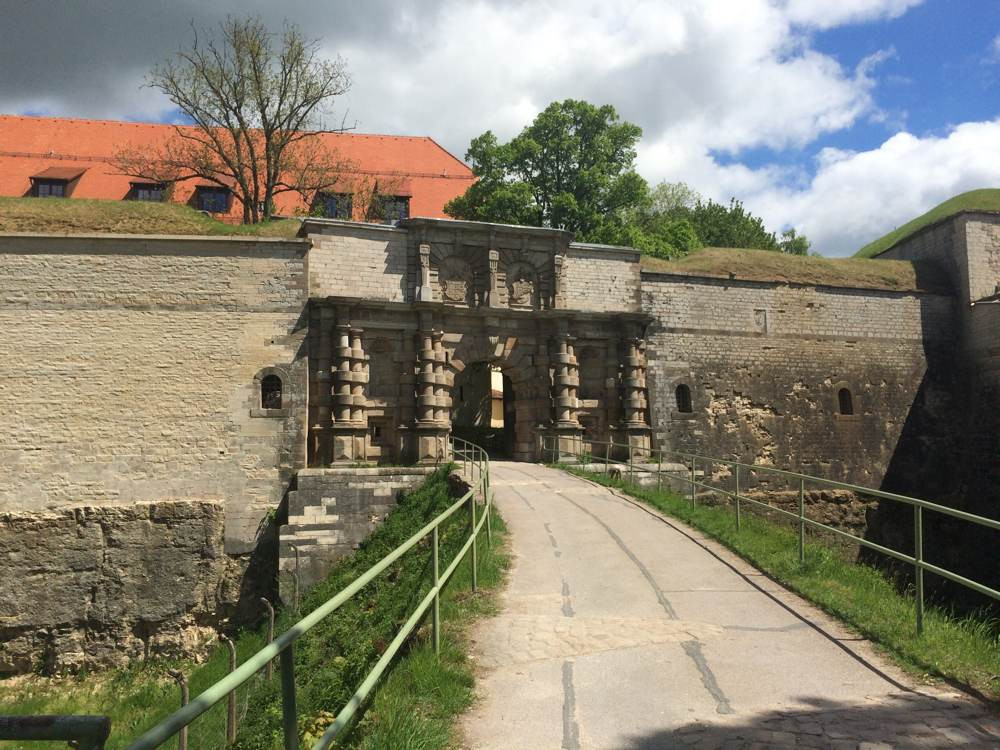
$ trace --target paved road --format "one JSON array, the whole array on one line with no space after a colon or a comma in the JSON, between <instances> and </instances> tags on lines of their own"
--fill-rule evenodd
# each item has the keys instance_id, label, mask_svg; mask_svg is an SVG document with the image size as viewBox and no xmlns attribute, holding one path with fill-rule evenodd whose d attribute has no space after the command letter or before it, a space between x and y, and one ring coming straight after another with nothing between
<instances>
[{"instance_id":1,"label":"paved road","mask_svg":"<svg viewBox=\"0 0 1000 750\"><path fill-rule=\"evenodd\" d=\"M1000 722L961 694L926 688L913 689L906 677L877 657L868 645L725 550L682 525L661 518L600 487L558 471L531 464L493 462L492 467L497 506L509 526L515 560L500 615L481 624L475 632L475 657L480 664L479 701L463 722L468 747L524 750L614 748L631 750L680 747L1000 747Z\"/></svg>"}]
</instances>

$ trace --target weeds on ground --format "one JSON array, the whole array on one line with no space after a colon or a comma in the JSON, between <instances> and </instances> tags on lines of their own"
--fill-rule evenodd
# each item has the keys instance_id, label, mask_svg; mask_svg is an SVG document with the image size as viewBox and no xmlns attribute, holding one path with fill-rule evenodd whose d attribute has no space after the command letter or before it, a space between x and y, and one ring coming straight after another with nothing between
<instances>
[{"instance_id":1,"label":"weeds on ground","mask_svg":"<svg viewBox=\"0 0 1000 750\"><path fill-rule=\"evenodd\" d=\"M618 489L716 539L773 578L808 599L870 639L908 671L919 676L938 678L972 689L993 700L1000 700L1000 623L988 617L958 616L944 609L931 606L925 608L923 635L917 636L915 628L915 603L911 592L902 593L876 568L844 559L842 550L814 541L807 541L804 565L798 560L798 536L795 530L745 511L742 515L742 530L737 530L732 509L721 506L697 505L675 493L637 486L617 478L564 466L567 470L601 484Z\"/></svg>"}]
</instances>

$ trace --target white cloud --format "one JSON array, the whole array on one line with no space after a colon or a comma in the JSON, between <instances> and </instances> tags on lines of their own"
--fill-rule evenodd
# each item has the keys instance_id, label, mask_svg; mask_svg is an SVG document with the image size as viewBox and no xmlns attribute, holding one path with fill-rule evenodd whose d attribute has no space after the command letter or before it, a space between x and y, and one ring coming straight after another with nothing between
<instances>
[{"instance_id":1,"label":"white cloud","mask_svg":"<svg viewBox=\"0 0 1000 750\"><path fill-rule=\"evenodd\" d=\"M817 158L818 169L813 179L803 190L792 190L763 185L757 191L744 193L742 197L774 227L790 225L802 230L813 242L814 249L827 255L849 255L865 244L959 193L979 188L1000 186L1000 122L999 118L991 121L961 124L942 136L918 137L905 131L892 136L876 149L860 152L824 149Z\"/></svg>"},{"instance_id":2,"label":"white cloud","mask_svg":"<svg viewBox=\"0 0 1000 750\"><path fill-rule=\"evenodd\" d=\"M827 149L816 155L814 175L805 149L822 135L845 130L864 118L889 124L876 98L878 65L895 53L891 48L865 58L852 69L814 47L813 32L846 24L898 18L921 0L669 0L428 0L418 3L383 0L339 4L336 14L322 0L305 0L282 7L261 0L155 3L150 0L105 0L99 11L70 4L54 15L40 3L24 3L6 14L0 29L0 66L5 72L0 111L37 111L76 116L161 117L170 110L169 101L138 85L149 66L190 41L189 19L199 26L211 25L229 13L258 12L276 29L285 14L349 62L355 87L340 105L362 131L429 134L461 156L472 138L488 128L507 139L526 125L549 102L571 97L615 105L622 117L644 127L638 167L649 180L684 180L704 194L722 200L737 196L775 228L793 224L813 239L817 250L842 255L961 189L1000 184L998 122L968 123L941 137L918 137L902 132L872 151L857 153ZM803 149L798 165L752 168L738 162L745 148ZM1000 55L1000 35L990 48Z\"/></svg>"},{"instance_id":3,"label":"white cloud","mask_svg":"<svg viewBox=\"0 0 1000 750\"><path fill-rule=\"evenodd\" d=\"M785 11L789 19L794 23L823 29L845 24L893 18L899 17L910 8L920 4L924 0L786 0Z\"/></svg>"}]
</instances>

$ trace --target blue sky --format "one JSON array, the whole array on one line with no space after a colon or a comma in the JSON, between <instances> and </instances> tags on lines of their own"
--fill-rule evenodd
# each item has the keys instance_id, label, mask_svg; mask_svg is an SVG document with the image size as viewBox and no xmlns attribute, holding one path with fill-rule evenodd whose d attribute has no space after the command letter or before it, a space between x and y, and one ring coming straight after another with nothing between
<instances>
[{"instance_id":1,"label":"blue sky","mask_svg":"<svg viewBox=\"0 0 1000 750\"><path fill-rule=\"evenodd\" d=\"M335 103L334 118L345 115L363 132L429 135L461 157L472 138L490 128L502 139L515 135L552 101L573 98L614 105L622 117L644 128L636 168L650 181L684 181L706 197L724 201L735 195L774 230L795 226L822 255L842 256L961 191L1000 185L1000 0L615 0L365 0L290 0L280 5L266 0L95 0L86 4L46 0L0 0L0 66L4 71L0 112L163 121L176 115L171 103L141 83L151 65L191 42L191 26L210 27L229 14L257 13L276 30L286 18L320 40L327 55L344 57L353 76L352 90Z\"/></svg>"}]
</instances>

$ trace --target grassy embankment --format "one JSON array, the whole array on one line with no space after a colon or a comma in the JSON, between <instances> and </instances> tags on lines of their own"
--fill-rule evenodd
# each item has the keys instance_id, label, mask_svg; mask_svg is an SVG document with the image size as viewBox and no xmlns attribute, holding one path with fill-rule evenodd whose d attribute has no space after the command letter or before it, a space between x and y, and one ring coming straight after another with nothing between
<instances>
[{"instance_id":1,"label":"grassy embankment","mask_svg":"<svg viewBox=\"0 0 1000 750\"><path fill-rule=\"evenodd\" d=\"M114 233L119 234L274 237L287 239L294 238L301 225L297 219L276 220L256 225L236 225L223 223L184 204L84 199L22 198L0 197L0 232L20 232L58 234Z\"/></svg>"},{"instance_id":2,"label":"grassy embankment","mask_svg":"<svg viewBox=\"0 0 1000 750\"><path fill-rule=\"evenodd\" d=\"M508 559L502 543L504 528L499 516L493 515L494 547L488 551L484 534L479 543L479 594L470 593L471 571L468 561L459 565L442 599L443 636L440 659L433 652L428 621L417 630L379 687L368 710L340 746L356 748L432 748L456 746L455 721L472 700L473 670L466 656L466 633L471 622L495 610L495 594L503 579ZM308 748L356 688L431 583L429 536L353 599L296 643L297 697L303 746ZM166 673L170 667L180 667L189 675L192 697L226 674L228 656L218 647L203 665L154 662L111 673L84 674L62 680L27 677L0 682L0 713L103 713L112 716L112 739L107 750L119 749L178 707L178 689ZM353 555L339 562L326 578L305 596L299 616L304 615L343 588L452 503L444 471L436 474L421 488L407 495L385 521ZM280 689L276 663L272 681L257 677L238 696L238 749L280 747ZM222 748L225 743L225 700L192 724L189 741L192 748ZM468 513L458 512L441 530L442 571L467 537ZM247 630L237 636L238 657L241 662L265 644L260 630ZM280 613L275 631L279 634L299 618L290 612ZM31 743L24 750L64 747L64 743Z\"/></svg>"},{"instance_id":3,"label":"grassy embankment","mask_svg":"<svg viewBox=\"0 0 1000 750\"><path fill-rule=\"evenodd\" d=\"M813 256L794 256L772 251L728 248L704 248L677 259L667 260L644 256L640 259L643 272L656 272L736 280L773 282L891 290L896 291L937 290L930 286L939 275L920 273L919 264L908 261L855 258L825 258Z\"/></svg>"},{"instance_id":4,"label":"grassy embankment","mask_svg":"<svg viewBox=\"0 0 1000 750\"><path fill-rule=\"evenodd\" d=\"M969 191L950 198L927 212L866 245L855 254L855 258L869 258L888 249L901 240L911 235L924 227L963 211L977 211L1000 212L1000 189L993 188Z\"/></svg>"},{"instance_id":5,"label":"grassy embankment","mask_svg":"<svg viewBox=\"0 0 1000 750\"><path fill-rule=\"evenodd\" d=\"M877 569L845 559L842 549L807 540L805 565L799 564L797 530L746 511L753 507L745 503L741 530L737 532L732 511L725 506L704 504L692 506L690 500L672 492L636 486L624 481L570 467L562 467L596 482L614 487L714 538L762 571L836 617L879 646L902 667L916 676L944 679L972 689L993 700L1000 700L1000 644L997 621L972 617L960 618L935 607L926 608L923 635L915 634L915 607L912 595L903 595Z\"/></svg>"}]
</instances>

